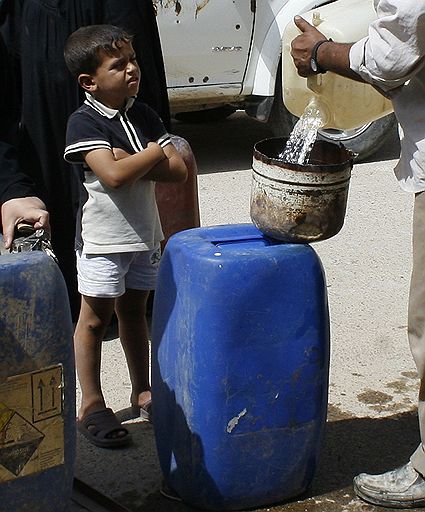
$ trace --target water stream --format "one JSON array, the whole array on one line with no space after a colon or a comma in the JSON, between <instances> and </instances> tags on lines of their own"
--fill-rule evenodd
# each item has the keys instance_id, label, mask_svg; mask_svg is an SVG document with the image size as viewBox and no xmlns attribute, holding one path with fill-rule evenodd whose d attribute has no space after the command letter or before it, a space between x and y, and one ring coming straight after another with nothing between
<instances>
[{"instance_id":1,"label":"water stream","mask_svg":"<svg viewBox=\"0 0 425 512\"><path fill-rule=\"evenodd\" d=\"M287 142L285 147L279 155L279 159L289 163L300 164L302 165L308 163L313 146L317 137L318 130L326 124L326 118L318 103L312 101L307 106L304 112L294 127Z\"/></svg>"}]
</instances>

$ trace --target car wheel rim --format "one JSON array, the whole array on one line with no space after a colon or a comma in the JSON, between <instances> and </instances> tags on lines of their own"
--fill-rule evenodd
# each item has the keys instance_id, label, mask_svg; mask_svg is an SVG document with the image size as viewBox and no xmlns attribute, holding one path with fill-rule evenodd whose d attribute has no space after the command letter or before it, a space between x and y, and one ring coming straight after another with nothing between
<instances>
[{"instance_id":1,"label":"car wheel rim","mask_svg":"<svg viewBox=\"0 0 425 512\"><path fill-rule=\"evenodd\" d=\"M328 129L320 130L319 133L326 138L334 141L339 142L349 141L354 139L358 137L368 130L372 123L368 123L358 128L351 130L346 130Z\"/></svg>"}]
</instances>

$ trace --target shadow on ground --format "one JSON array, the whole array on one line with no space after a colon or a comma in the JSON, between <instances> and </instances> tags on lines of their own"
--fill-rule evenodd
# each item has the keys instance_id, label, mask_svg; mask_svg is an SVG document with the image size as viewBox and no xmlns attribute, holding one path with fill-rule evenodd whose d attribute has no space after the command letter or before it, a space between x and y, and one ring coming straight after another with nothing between
<instances>
[{"instance_id":1,"label":"shadow on ground","mask_svg":"<svg viewBox=\"0 0 425 512\"><path fill-rule=\"evenodd\" d=\"M326 435L322 456L312 487L305 495L289 503L267 506L256 510L275 512L281 511L306 512L379 511L384 509L366 504L355 498L352 492L352 478L360 472L380 473L404 464L419 442L416 413L411 412L380 419L372 418L346 418L331 406L329 413ZM188 512L196 509L163 497L159 491L161 484L161 473L157 458L152 424L144 422L134 422L127 425L133 436L134 444L128 448L117 450L106 450L93 447L83 437L79 436L77 453L76 476L94 488L135 512Z\"/></svg>"}]
</instances>

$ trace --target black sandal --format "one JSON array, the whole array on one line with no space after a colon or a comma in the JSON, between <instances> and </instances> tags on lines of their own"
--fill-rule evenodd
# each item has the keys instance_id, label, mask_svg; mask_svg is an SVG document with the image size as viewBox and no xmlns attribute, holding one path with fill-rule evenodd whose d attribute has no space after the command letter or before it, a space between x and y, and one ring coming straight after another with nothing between
<instances>
[{"instance_id":1,"label":"black sandal","mask_svg":"<svg viewBox=\"0 0 425 512\"><path fill-rule=\"evenodd\" d=\"M106 448L113 448L127 446L131 441L131 435L127 429L119 422L111 408L105 408L88 414L81 420L77 420L77 429L82 434L95 446ZM122 432L124 435L117 437L111 437L111 434Z\"/></svg>"},{"instance_id":2,"label":"black sandal","mask_svg":"<svg viewBox=\"0 0 425 512\"><path fill-rule=\"evenodd\" d=\"M145 421L148 421L152 423L152 401L153 400L149 399L142 405L131 405L131 409L132 415L135 419L139 417Z\"/></svg>"}]
</instances>

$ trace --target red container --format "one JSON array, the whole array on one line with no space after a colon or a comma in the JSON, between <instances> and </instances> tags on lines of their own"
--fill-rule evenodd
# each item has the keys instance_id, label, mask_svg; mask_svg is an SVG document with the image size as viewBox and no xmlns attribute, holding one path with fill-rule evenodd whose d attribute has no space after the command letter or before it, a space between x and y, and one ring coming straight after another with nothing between
<instances>
[{"instance_id":1,"label":"red container","mask_svg":"<svg viewBox=\"0 0 425 512\"><path fill-rule=\"evenodd\" d=\"M188 177L185 183L178 183L156 182L156 198L163 230L164 234L163 249L170 236L180 231L201 226L200 225L199 204L198 197L197 176L198 172L195 158L189 143L183 138L175 135L171 135L172 142L184 160L188 169Z\"/></svg>"}]
</instances>

